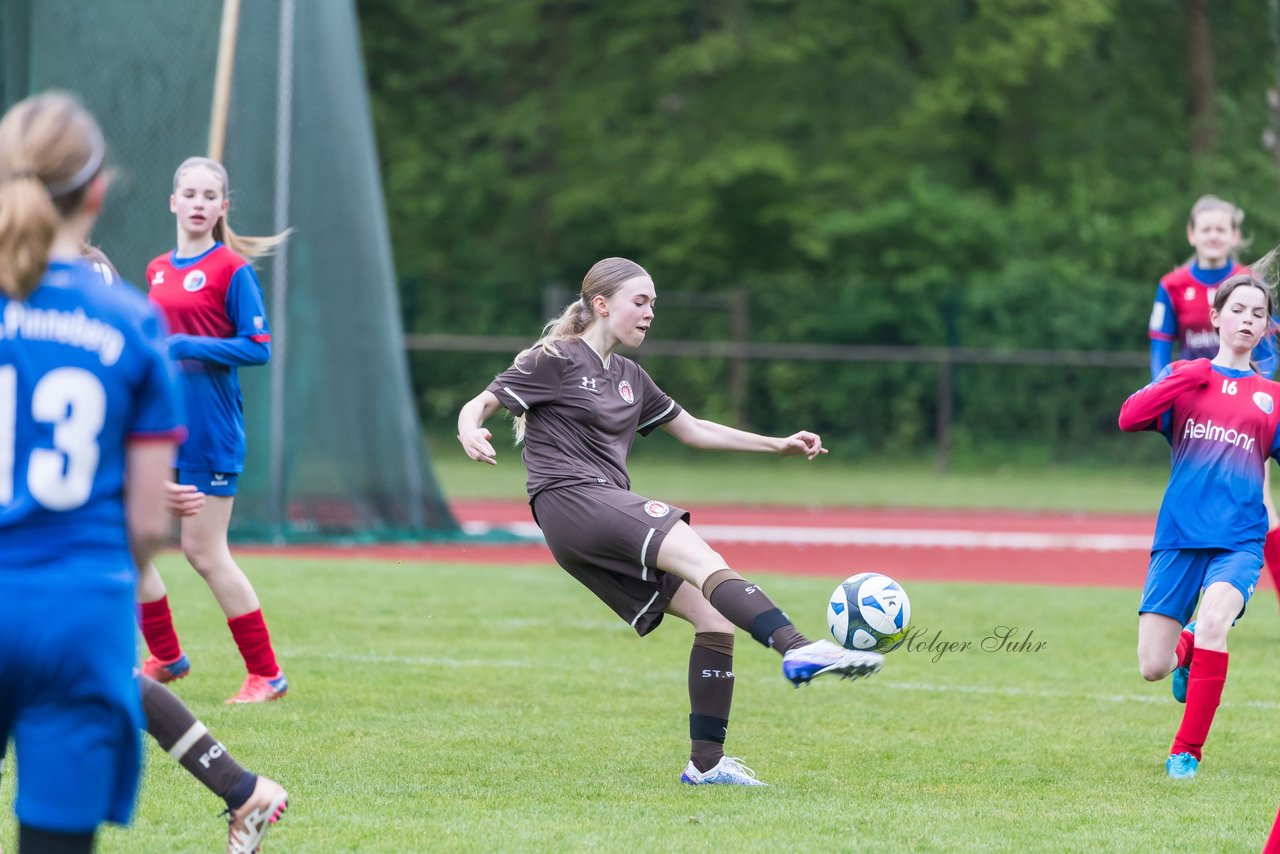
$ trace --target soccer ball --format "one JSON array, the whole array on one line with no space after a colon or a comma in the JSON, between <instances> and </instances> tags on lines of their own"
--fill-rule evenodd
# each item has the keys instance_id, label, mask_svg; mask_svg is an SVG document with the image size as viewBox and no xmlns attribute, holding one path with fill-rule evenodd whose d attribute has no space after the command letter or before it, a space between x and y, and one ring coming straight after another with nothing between
<instances>
[{"instance_id":1,"label":"soccer ball","mask_svg":"<svg viewBox=\"0 0 1280 854\"><path fill-rule=\"evenodd\" d=\"M829 631L836 642L851 650L875 650L883 653L894 650L906 640L910 622L910 604L906 593L898 583L883 574L868 572L852 576L840 584L831 596L827 611Z\"/></svg>"}]
</instances>

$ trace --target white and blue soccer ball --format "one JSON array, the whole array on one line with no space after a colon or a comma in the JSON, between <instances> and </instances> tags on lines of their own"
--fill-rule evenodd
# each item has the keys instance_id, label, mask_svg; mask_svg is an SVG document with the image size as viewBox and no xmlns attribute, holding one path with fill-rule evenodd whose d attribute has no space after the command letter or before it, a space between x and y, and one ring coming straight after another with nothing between
<instances>
[{"instance_id":1,"label":"white and blue soccer ball","mask_svg":"<svg viewBox=\"0 0 1280 854\"><path fill-rule=\"evenodd\" d=\"M895 649L905 641L910 625L910 602L903 588L891 578L880 573L864 572L850 577L840 584L831 596L827 611L829 629L834 641L851 650L873 650L884 653Z\"/></svg>"}]
</instances>

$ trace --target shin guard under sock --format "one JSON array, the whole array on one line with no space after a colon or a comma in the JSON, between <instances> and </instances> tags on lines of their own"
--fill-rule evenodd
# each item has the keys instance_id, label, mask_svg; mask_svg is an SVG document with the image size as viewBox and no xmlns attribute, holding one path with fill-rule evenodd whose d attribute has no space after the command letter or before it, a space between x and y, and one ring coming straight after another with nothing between
<instances>
[{"instance_id":1,"label":"shin guard under sock","mask_svg":"<svg viewBox=\"0 0 1280 854\"><path fill-rule=\"evenodd\" d=\"M734 636L730 633L698 632L695 636L689 659L688 681L690 701L691 760L698 771L704 772L715 766L724 755L723 746L726 737L735 679L732 669Z\"/></svg>"},{"instance_id":2,"label":"shin guard under sock","mask_svg":"<svg viewBox=\"0 0 1280 854\"><path fill-rule=\"evenodd\" d=\"M781 653L810 642L795 629L790 620L759 587L748 582L732 570L724 569L711 574L703 585L703 592L708 600L722 615L736 626L748 632L756 641Z\"/></svg>"},{"instance_id":3,"label":"shin guard under sock","mask_svg":"<svg viewBox=\"0 0 1280 854\"><path fill-rule=\"evenodd\" d=\"M175 694L159 683L145 676L138 676L148 732L158 744L213 793L224 799L234 795L238 785L243 787L246 776L252 777L223 747ZM248 800L246 794L237 806ZM249 783L249 794L253 786Z\"/></svg>"},{"instance_id":4,"label":"shin guard under sock","mask_svg":"<svg viewBox=\"0 0 1280 854\"><path fill-rule=\"evenodd\" d=\"M1170 751L1171 755L1186 752L1199 759L1223 691L1228 665L1228 652L1196 648L1193 652L1187 692L1187 700L1182 721Z\"/></svg>"}]
</instances>

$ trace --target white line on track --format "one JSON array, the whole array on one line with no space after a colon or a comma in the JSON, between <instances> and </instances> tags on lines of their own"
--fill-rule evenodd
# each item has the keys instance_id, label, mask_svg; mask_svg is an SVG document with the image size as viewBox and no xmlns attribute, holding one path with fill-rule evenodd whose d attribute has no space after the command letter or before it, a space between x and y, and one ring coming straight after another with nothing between
<instances>
[{"instance_id":1,"label":"white line on track","mask_svg":"<svg viewBox=\"0 0 1280 854\"><path fill-rule=\"evenodd\" d=\"M704 539L713 542L770 543L806 545L839 545L1033 550L1074 550L1103 552L1126 551L1150 551L1151 535L989 531L974 531L943 529L842 528L727 525L695 525L695 529ZM468 533L481 534L496 530L504 530L523 536L541 538L541 533L536 524L529 522L493 526L485 523L466 523L462 526Z\"/></svg>"}]
</instances>

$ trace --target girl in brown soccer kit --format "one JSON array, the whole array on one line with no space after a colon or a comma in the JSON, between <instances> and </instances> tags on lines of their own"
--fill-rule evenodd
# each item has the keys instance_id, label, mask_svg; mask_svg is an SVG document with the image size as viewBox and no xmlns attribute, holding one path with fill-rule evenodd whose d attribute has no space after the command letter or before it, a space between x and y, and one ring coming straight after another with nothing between
<instances>
[{"instance_id":1,"label":"girl in brown soccer kit","mask_svg":"<svg viewBox=\"0 0 1280 854\"><path fill-rule=\"evenodd\" d=\"M689 665L691 759L680 779L689 784L763 785L753 773L723 751L734 684L732 661L735 625L783 655L783 675L796 686L828 673L853 678L878 672L883 659L878 653L846 650L829 641L809 642L761 589L742 578L690 527L688 511L631 493L626 460L636 432L646 435L659 426L690 447L815 456L826 452L818 435L803 430L785 438L766 437L691 416L660 389L639 365L613 352L620 345L639 347L654 317L655 288L645 269L623 258L607 258L592 266L583 281L581 297L547 326L541 338L459 412L458 437L470 459L496 465L496 454L484 421L504 406L516 417L516 441L522 442L533 515L558 563L644 636L670 614L692 623L695 632Z\"/></svg>"}]
</instances>

